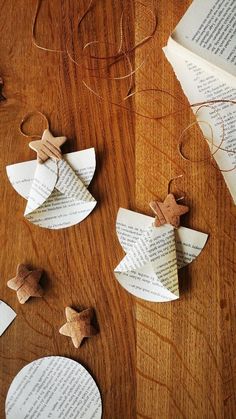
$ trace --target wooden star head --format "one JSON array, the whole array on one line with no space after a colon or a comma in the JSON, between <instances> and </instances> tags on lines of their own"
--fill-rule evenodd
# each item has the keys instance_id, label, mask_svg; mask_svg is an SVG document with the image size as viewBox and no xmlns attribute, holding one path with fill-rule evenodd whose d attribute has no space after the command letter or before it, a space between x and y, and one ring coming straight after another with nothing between
<instances>
[{"instance_id":1,"label":"wooden star head","mask_svg":"<svg viewBox=\"0 0 236 419\"><path fill-rule=\"evenodd\" d=\"M16 276L12 279L7 282L7 286L12 289L16 291L19 302L23 304L31 297L42 297L43 291L40 285L39 286L39 281L41 277L43 271L40 269L30 271L25 264L18 264L17 269Z\"/></svg>"},{"instance_id":2,"label":"wooden star head","mask_svg":"<svg viewBox=\"0 0 236 419\"><path fill-rule=\"evenodd\" d=\"M42 139L40 140L33 141L29 143L29 147L35 151L36 151L37 155L37 159L39 163L43 163L50 158L55 158L60 160L62 159L60 147L66 142L67 138L63 136L64 137L54 137L48 129L46 129L43 134Z\"/></svg>"},{"instance_id":3,"label":"wooden star head","mask_svg":"<svg viewBox=\"0 0 236 419\"><path fill-rule=\"evenodd\" d=\"M178 228L180 224L180 216L188 212L189 211L189 207L184 205L181 205L177 204L176 200L173 194L169 193L165 199L164 202L153 201L149 204L156 216L155 219L155 226L157 227L166 224L170 224L174 226L176 228Z\"/></svg>"},{"instance_id":4,"label":"wooden star head","mask_svg":"<svg viewBox=\"0 0 236 419\"><path fill-rule=\"evenodd\" d=\"M66 307L65 311L67 322L60 328L59 333L63 335L71 337L73 343L75 348L79 348L84 338L93 336L93 335L97 334L97 330L91 325L91 322L94 317L94 311L91 307L79 313L70 307Z\"/></svg>"}]
</instances>

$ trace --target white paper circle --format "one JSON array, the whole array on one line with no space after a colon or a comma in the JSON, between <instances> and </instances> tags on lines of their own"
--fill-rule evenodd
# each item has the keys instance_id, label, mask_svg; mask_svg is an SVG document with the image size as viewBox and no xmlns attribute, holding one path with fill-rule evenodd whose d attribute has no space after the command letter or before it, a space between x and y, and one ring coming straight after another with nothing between
<instances>
[{"instance_id":1,"label":"white paper circle","mask_svg":"<svg viewBox=\"0 0 236 419\"><path fill-rule=\"evenodd\" d=\"M102 415L102 404L99 390L94 380L85 368L80 364L68 358L57 356L51 356L36 360L24 367L17 375L14 379L8 391L6 402L6 419L92 419L100 419Z\"/></svg>"}]
</instances>

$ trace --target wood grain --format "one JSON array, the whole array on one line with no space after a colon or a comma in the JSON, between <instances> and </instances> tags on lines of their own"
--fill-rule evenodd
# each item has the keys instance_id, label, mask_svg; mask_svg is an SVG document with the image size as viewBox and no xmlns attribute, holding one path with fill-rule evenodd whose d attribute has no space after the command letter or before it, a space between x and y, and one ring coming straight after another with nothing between
<instances>
[{"instance_id":1,"label":"wood grain","mask_svg":"<svg viewBox=\"0 0 236 419\"><path fill-rule=\"evenodd\" d=\"M235 335L236 324L235 309L235 250L235 208L221 174L209 164L199 165L190 164L180 159L177 150L177 144L180 133L192 120L191 112L186 112L174 118L170 117L159 122L136 118L135 136L136 140L136 202L138 210L151 215L147 202L154 198L164 198L167 192L168 180L182 173L184 177L173 184L175 190L181 189L187 195L185 200L191 211L182 218L182 223L187 226L210 234L206 248L194 263L179 273L181 298L173 303L155 304L140 301L136 301L137 367L137 413L139 418L197 419L202 418L236 418L235 369L236 340ZM191 2L187 1L158 2L158 28L151 53L145 66L149 70L141 69L136 76L136 88L154 87L169 91L184 101L184 96L172 70L161 49L166 43L169 35ZM152 116L176 110L176 102L167 100L165 94L149 94L136 98L136 109ZM188 136L191 146L191 155L197 159L207 152L197 131ZM145 20L141 25L141 31L145 24Z\"/></svg>"},{"instance_id":2,"label":"wood grain","mask_svg":"<svg viewBox=\"0 0 236 419\"><path fill-rule=\"evenodd\" d=\"M83 78L102 93L110 89L112 99L119 100L127 89L127 83L88 80L86 68L74 66L65 54L48 53L31 46L31 25L35 2L28 0L0 0L0 48L1 52L0 75L4 78L7 101L0 103L1 150L1 214L0 235L2 246L0 258L0 297L15 309L19 316L0 339L0 417L4 417L4 402L9 385L18 371L30 361L46 355L63 355L79 361L88 368L98 383L103 399L104 419L166 419L235 418L236 359L235 260L235 209L221 174L207 164L198 166L186 164L177 155L176 146L179 133L191 119L191 112L158 123L137 116L97 99L82 84ZM190 211L184 218L184 225L209 233L210 237L205 250L194 263L180 274L181 299L173 303L153 304L132 298L115 280L113 270L122 257L122 250L118 242L114 228L117 211L120 206L151 214L147 203L152 199L165 197L169 178L184 173L184 178L176 186L185 191ZM95 146L97 155L97 169L90 191L98 201L97 209L80 225L61 231L43 230L28 223L23 217L25 203L10 186L5 173L5 165L35 158L27 140L19 134L18 127L23 114L34 109L41 110L49 116L53 135L66 135L70 140L63 150L72 151ZM140 5L135 4L135 12L128 1L98 0L81 27L78 39L75 26L78 15L86 8L87 2L44 0L37 26L38 41L49 47L64 49L67 45L78 60L77 51L80 46L91 40L110 41L109 52L113 44L119 42L119 19L124 6L128 4L128 27L125 38L130 45L150 30L151 22L149 18L142 18ZM189 0L150 1L146 4L156 6L158 13L158 30L152 43L135 52L136 65L146 56L146 62L135 77L136 88L155 87L171 91L184 101L184 96L170 66L161 51L170 33L189 5ZM89 339L77 350L71 345L71 340L59 334L58 330L64 322L64 309L67 305L80 310L91 306L95 308L100 330L98 335ZM43 267L46 273L43 282L45 293L44 299L32 299L23 306L19 305L14 294L6 286L7 280L14 276L16 265L21 262L28 263L33 267ZM166 100L165 95L144 94L135 96L130 107L149 114L171 110L177 104ZM206 151L193 133L191 151L196 156ZM37 120L29 128L41 127Z\"/></svg>"}]
</instances>

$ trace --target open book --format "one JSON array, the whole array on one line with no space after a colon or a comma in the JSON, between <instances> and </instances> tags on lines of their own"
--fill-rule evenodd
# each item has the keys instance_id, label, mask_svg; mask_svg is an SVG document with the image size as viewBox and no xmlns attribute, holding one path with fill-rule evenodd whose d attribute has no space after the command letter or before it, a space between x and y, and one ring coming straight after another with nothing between
<instances>
[{"instance_id":1,"label":"open book","mask_svg":"<svg viewBox=\"0 0 236 419\"><path fill-rule=\"evenodd\" d=\"M171 64L186 96L191 104L218 99L236 100L236 0L194 0L190 7L175 29L168 41L167 45L163 50L168 60ZM219 150L213 155L223 175L235 203L236 205L236 104L226 103L219 103L200 109L196 116L199 121L206 121L212 126L214 144L219 145L224 134L224 141L221 148L228 151ZM210 128L207 124L199 123L201 129L205 137L211 141ZM192 110L197 112L197 107Z\"/></svg>"}]
</instances>

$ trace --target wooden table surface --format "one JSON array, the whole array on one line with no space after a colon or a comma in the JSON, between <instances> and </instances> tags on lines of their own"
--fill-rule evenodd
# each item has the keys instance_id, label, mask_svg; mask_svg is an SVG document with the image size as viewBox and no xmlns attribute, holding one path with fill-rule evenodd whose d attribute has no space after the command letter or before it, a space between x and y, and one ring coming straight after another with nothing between
<instances>
[{"instance_id":1,"label":"wooden table surface","mask_svg":"<svg viewBox=\"0 0 236 419\"><path fill-rule=\"evenodd\" d=\"M17 318L0 339L0 388L1 402L0 417L4 419L4 404L8 388L13 378L22 367L33 360L47 355L62 355L77 360L87 367L97 382L102 394L104 419L177 419L236 418L236 379L235 238L235 209L221 173L213 168L209 163L196 165L185 162L177 155L178 135L193 118L190 110L161 121L149 120L111 104L108 100L118 102L127 92L128 80L109 81L90 77L85 65L74 66L66 54L44 52L32 45L31 27L36 3L31 0L0 0L0 75L4 78L7 101L0 103L1 155L1 211L0 298L9 304L17 313ZM192 210L183 219L184 225L210 234L206 248L193 264L179 273L181 299L171 303L149 303L132 297L115 280L113 270L124 255L115 233L115 220L119 206L151 215L148 202L155 197L165 198L169 179L182 173L184 178L173 186L186 192L186 202ZM12 188L6 176L5 165L33 159L36 155L28 148L28 140L20 135L18 129L21 118L28 112L36 109L46 112L50 120L52 132L56 135L65 135L70 139L64 150L74 151L94 146L97 154L97 169L90 190L98 202L97 208L81 224L65 230L51 231L30 224L23 216L25 202ZM43 0L37 25L37 40L50 48L69 49L76 59L80 59L82 46L91 41L104 41L98 47L107 52L120 42L120 16L125 6L124 42L127 49L150 32L153 23L150 11L139 3L126 0L97 0L76 33L77 18L87 7L87 1ZM138 66L144 58L144 64L135 75L135 90L154 88L170 91L185 103L185 98L170 66L161 49L165 45L169 35L191 2L187 0L148 0L145 4L156 9L158 16L158 26L154 39L130 56L132 63ZM76 351L70 339L59 334L58 330L65 320L64 308L69 305L79 310L90 306L94 307L100 329L99 335L89 339ZM43 280L45 295L43 299L32 299L23 306L18 303L14 292L6 287L6 281L14 275L16 267L20 262L43 268L46 274ZM152 116L176 110L176 102L159 93L144 92L135 95L126 105L131 109ZM195 130L191 135L191 155L197 158L208 151ZM117 63L117 76L127 73L127 63ZM107 100L100 100L83 85L83 80ZM38 119L34 119L28 129L41 129Z\"/></svg>"}]
</instances>

